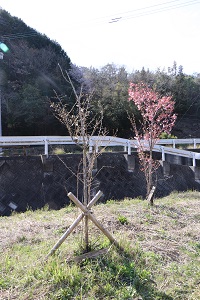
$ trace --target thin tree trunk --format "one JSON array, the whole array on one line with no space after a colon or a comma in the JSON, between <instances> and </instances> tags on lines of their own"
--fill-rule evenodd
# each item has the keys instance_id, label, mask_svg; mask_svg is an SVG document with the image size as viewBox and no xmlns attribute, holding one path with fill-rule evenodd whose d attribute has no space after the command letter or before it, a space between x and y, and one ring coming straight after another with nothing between
<instances>
[{"instance_id":1,"label":"thin tree trunk","mask_svg":"<svg viewBox=\"0 0 200 300\"><path fill-rule=\"evenodd\" d=\"M153 166L152 166L153 150L153 145L152 136L150 136L149 155L149 159L148 174L147 192L147 197L148 197L151 191L152 187L152 170ZM153 201L152 203L149 204L153 205Z\"/></svg>"},{"instance_id":2,"label":"thin tree trunk","mask_svg":"<svg viewBox=\"0 0 200 300\"><path fill-rule=\"evenodd\" d=\"M87 172L88 174L87 165L87 150L85 145L85 141L84 140L83 155L83 181L84 199L84 205L87 206L88 202L88 195L87 178ZM88 216L85 216L84 232L85 238L84 236L85 244L85 249L88 253L89 247L89 238L88 221Z\"/></svg>"}]
</instances>

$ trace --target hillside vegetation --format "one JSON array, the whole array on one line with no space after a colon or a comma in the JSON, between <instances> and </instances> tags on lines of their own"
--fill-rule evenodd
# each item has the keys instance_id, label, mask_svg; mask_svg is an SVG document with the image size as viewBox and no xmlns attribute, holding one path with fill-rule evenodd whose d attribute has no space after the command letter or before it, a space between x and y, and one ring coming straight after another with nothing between
<instances>
[{"instance_id":1,"label":"hillside vegetation","mask_svg":"<svg viewBox=\"0 0 200 300\"><path fill-rule=\"evenodd\" d=\"M49 98L50 99L55 97L55 90L60 94L64 95L65 93L70 94L69 87L61 75L58 63L64 68L62 69L69 71L71 67L70 59L59 44L26 25L22 20L12 16L4 10L0 9L0 42L4 42L8 46L9 50L4 56L3 60L0 60L0 83L2 102L3 135L38 135L47 133L51 129L52 134L56 134L52 129L57 126L57 130L62 130L62 128L55 118L50 110Z\"/></svg>"},{"instance_id":2,"label":"hillside vegetation","mask_svg":"<svg viewBox=\"0 0 200 300\"><path fill-rule=\"evenodd\" d=\"M200 204L199 192L193 191L182 193L174 193L164 198L156 199L154 207L150 208L145 201L138 199L125 199L119 202L109 201L105 204L99 204L94 207L95 216L112 234L125 249L121 252L117 251L99 231L94 225L90 224L90 232L91 250L107 249L104 253L100 253L95 257L74 261L82 253L81 242L83 237L82 224L75 229L52 257L45 261L46 256L54 245L79 214L79 210L71 205L58 211L50 211L47 207L42 210L32 211L0 218L0 300L17 299L88 299L138 299L165 299L196 300L200 299Z\"/></svg>"},{"instance_id":3,"label":"hillside vegetation","mask_svg":"<svg viewBox=\"0 0 200 300\"><path fill-rule=\"evenodd\" d=\"M76 66L59 44L26 25L23 21L0 9L0 41L5 43L9 47L9 51L4 54L4 59L0 61L0 81L2 104L3 135L67 135L66 127L60 124L53 115L50 106L50 101L56 101L56 93L68 107L72 107L74 100L72 89L64 79L58 64L60 65L64 73L68 72L77 91L84 85L83 91L87 94L92 92L93 100L90 106L91 112L91 118L103 110L104 114L103 124L108 130L110 135L116 132L118 136L128 138L130 134L130 122L127 116L127 110L130 115L133 111L138 121L139 115L133 104L128 102L128 89L130 81L136 83L142 81L146 83L162 95L172 95L175 102L175 112L178 116L177 124L175 125L174 134L181 138L200 137L200 113L200 73L189 75L184 73L184 66L178 66L175 61L168 69L151 71L147 69L137 70L128 73L124 66L117 66L112 63L97 69L92 67ZM67 38L67 32L63 33ZM185 131L185 127L190 129Z\"/></svg>"}]
</instances>

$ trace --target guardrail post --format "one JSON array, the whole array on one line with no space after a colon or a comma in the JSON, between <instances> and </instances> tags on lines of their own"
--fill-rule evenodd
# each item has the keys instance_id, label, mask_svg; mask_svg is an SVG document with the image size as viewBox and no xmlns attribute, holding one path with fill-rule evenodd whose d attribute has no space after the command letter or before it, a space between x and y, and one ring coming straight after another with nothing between
<instances>
[{"instance_id":1,"label":"guardrail post","mask_svg":"<svg viewBox=\"0 0 200 300\"><path fill-rule=\"evenodd\" d=\"M161 147L162 155L162 161L165 161L165 156L164 147Z\"/></svg>"},{"instance_id":2,"label":"guardrail post","mask_svg":"<svg viewBox=\"0 0 200 300\"><path fill-rule=\"evenodd\" d=\"M48 158L48 141L46 137L44 143L45 141L45 154Z\"/></svg>"},{"instance_id":3,"label":"guardrail post","mask_svg":"<svg viewBox=\"0 0 200 300\"><path fill-rule=\"evenodd\" d=\"M174 138L172 141L173 143L173 148L175 148L176 147Z\"/></svg>"},{"instance_id":4,"label":"guardrail post","mask_svg":"<svg viewBox=\"0 0 200 300\"><path fill-rule=\"evenodd\" d=\"M93 151L93 144L91 140L89 140L89 153L92 153Z\"/></svg>"},{"instance_id":5,"label":"guardrail post","mask_svg":"<svg viewBox=\"0 0 200 300\"><path fill-rule=\"evenodd\" d=\"M131 155L131 145L129 140L128 143L128 155Z\"/></svg>"},{"instance_id":6,"label":"guardrail post","mask_svg":"<svg viewBox=\"0 0 200 300\"><path fill-rule=\"evenodd\" d=\"M95 152L98 153L99 149L98 150L98 146L96 142L94 148L95 146Z\"/></svg>"}]
</instances>

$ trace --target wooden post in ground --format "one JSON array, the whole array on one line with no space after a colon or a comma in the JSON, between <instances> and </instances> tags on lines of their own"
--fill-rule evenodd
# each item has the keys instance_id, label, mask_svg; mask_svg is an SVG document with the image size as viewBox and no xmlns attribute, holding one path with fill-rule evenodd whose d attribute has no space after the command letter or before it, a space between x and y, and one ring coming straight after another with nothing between
<instances>
[{"instance_id":1,"label":"wooden post in ground","mask_svg":"<svg viewBox=\"0 0 200 300\"><path fill-rule=\"evenodd\" d=\"M55 252L80 222L83 218L87 216L103 233L110 241L112 243L119 249L122 250L122 248L119 244L109 232L108 230L104 228L102 224L95 218L90 209L98 200L101 196L103 192L99 191L98 192L94 197L88 204L87 206L83 205L72 193L68 193L68 196L76 205L78 207L83 211L73 223L62 236L59 240L54 246L49 253L46 258L55 253Z\"/></svg>"},{"instance_id":2,"label":"wooden post in ground","mask_svg":"<svg viewBox=\"0 0 200 300\"><path fill-rule=\"evenodd\" d=\"M154 193L156 188L157 187L153 186L147 198L147 200L152 207L153 205L153 201Z\"/></svg>"},{"instance_id":3,"label":"wooden post in ground","mask_svg":"<svg viewBox=\"0 0 200 300\"><path fill-rule=\"evenodd\" d=\"M83 219L84 215L82 212L78 217L73 223L62 236L57 243L56 243L47 256L47 258L53 254L54 254L54 253L60 246L64 241L70 234L80 222Z\"/></svg>"},{"instance_id":4,"label":"wooden post in ground","mask_svg":"<svg viewBox=\"0 0 200 300\"><path fill-rule=\"evenodd\" d=\"M90 212L87 207L85 207L71 192L69 193L68 194L69 198L86 214L87 214L88 218L104 233L111 242L112 243L117 247L120 248L119 244L118 243L113 237L102 225L94 216L95 215L91 214L91 210Z\"/></svg>"}]
</instances>

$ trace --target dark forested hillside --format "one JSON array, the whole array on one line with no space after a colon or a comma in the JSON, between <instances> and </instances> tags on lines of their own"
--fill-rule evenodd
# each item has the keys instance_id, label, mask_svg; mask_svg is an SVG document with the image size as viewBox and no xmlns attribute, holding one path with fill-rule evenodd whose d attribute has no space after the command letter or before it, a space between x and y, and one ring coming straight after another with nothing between
<instances>
[{"instance_id":1,"label":"dark forested hillside","mask_svg":"<svg viewBox=\"0 0 200 300\"><path fill-rule=\"evenodd\" d=\"M51 111L49 100L55 99L55 91L64 100L66 104L71 105L74 101L73 93L71 88L64 79L61 73L59 66L68 71L76 88L84 83L84 91L87 93L92 91L93 95L93 102L90 107L93 115L103 110L104 112L104 125L108 130L110 135L114 133L122 137L131 137L130 124L127 116L127 112L134 113L137 120L139 116L133 104L128 102L128 89L130 81L135 82L143 81L160 93L162 95L172 95L175 102L175 111L178 116L176 124L173 132L176 136L181 138L194 137L200 137L200 74L189 75L185 74L183 66L177 66L176 62L166 70L157 70L153 72L145 69L133 71L129 74L123 66L117 66L113 64L108 64L99 69L82 67L78 67L72 64L69 57L63 50L59 44L29 27L24 22L17 18L12 16L4 10L0 10L0 42L5 43L9 47L9 51L4 54L4 58L0 60L0 86L2 105L3 135L62 135L67 134L65 127L58 122Z\"/></svg>"},{"instance_id":2,"label":"dark forested hillside","mask_svg":"<svg viewBox=\"0 0 200 300\"><path fill-rule=\"evenodd\" d=\"M161 70L159 69L154 72L145 69L133 71L131 74L127 72L124 67L119 67L113 64L108 64L100 69L90 68L83 68L83 73L86 80L89 81L94 93L94 97L97 103L101 103L101 105L96 105L96 110L103 105L105 114L104 123L106 127L112 130L116 130L120 136L128 137L130 133L130 124L127 119L127 111L133 112L138 119L138 115L136 110L132 103L127 103L129 82L137 83L143 81L162 95L172 95L175 102L175 112L178 117L173 133L178 137L182 138L193 137L200 137L200 74L189 75L184 74L182 66L177 66L175 61L173 66L168 68L168 70Z\"/></svg>"},{"instance_id":3,"label":"dark forested hillside","mask_svg":"<svg viewBox=\"0 0 200 300\"><path fill-rule=\"evenodd\" d=\"M64 70L70 70L71 66L70 59L60 46L60 45L29 27L23 22L17 18L12 16L4 10L0 10L0 42L4 43L8 46L9 50L0 61L0 81L2 104L3 135L35 135L56 134L61 133L64 129L55 118L50 110L49 99L55 96L54 90L63 95L70 94L66 83L61 74L58 64L59 63Z\"/></svg>"}]
</instances>

